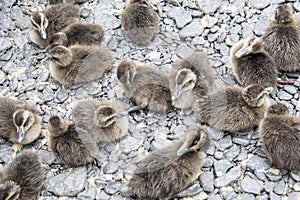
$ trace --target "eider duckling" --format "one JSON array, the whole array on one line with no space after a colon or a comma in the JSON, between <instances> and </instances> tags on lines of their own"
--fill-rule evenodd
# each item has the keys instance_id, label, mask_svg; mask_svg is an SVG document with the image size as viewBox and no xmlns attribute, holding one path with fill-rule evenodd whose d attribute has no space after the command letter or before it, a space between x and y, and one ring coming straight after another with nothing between
<instances>
[{"instance_id":1,"label":"eider duckling","mask_svg":"<svg viewBox=\"0 0 300 200\"><path fill-rule=\"evenodd\" d=\"M300 171L300 117L291 115L287 107L281 103L277 103L269 107L265 118L261 122L259 128L259 134L263 144L264 149L268 158L276 167L285 169L290 170Z\"/></svg>"},{"instance_id":2,"label":"eider duckling","mask_svg":"<svg viewBox=\"0 0 300 200\"><path fill-rule=\"evenodd\" d=\"M193 102L197 99L207 94L213 86L215 78L216 80L215 72L211 66L208 58L206 52L195 52L185 58L179 60L172 65L172 67L169 80L170 84L170 89L172 93L172 102L175 107L179 108L184 110L192 107Z\"/></svg>"},{"instance_id":3,"label":"eider duckling","mask_svg":"<svg viewBox=\"0 0 300 200\"><path fill-rule=\"evenodd\" d=\"M162 198L170 199L183 190L192 184L192 182L196 180L200 174L203 160L202 152L207 150L210 145L210 139L208 136L206 128L199 125L194 125L187 130L185 139L173 142L172 144L161 149L154 151L147 156L139 163L128 184L130 193L139 200L144 198L151 199L164 199Z\"/></svg>"},{"instance_id":4,"label":"eider duckling","mask_svg":"<svg viewBox=\"0 0 300 200\"><path fill-rule=\"evenodd\" d=\"M51 47L59 45L62 45L66 47L77 44L84 45L100 45L98 44L102 41L104 34L104 32L101 26L96 24L90 23L77 22L70 25L65 28L60 32L54 34L52 38L50 39L50 43Z\"/></svg>"},{"instance_id":5,"label":"eider duckling","mask_svg":"<svg viewBox=\"0 0 300 200\"><path fill-rule=\"evenodd\" d=\"M61 162L70 166L75 167L87 164L93 162L98 154L98 148L94 138L90 132L81 129L75 126L75 124L70 122L65 122L61 117L57 116L51 116L48 122L49 135L48 139L49 145L56 158Z\"/></svg>"},{"instance_id":6,"label":"eider duckling","mask_svg":"<svg viewBox=\"0 0 300 200\"><path fill-rule=\"evenodd\" d=\"M32 14L31 19L31 24L29 28L29 37L32 42L36 44L41 48L44 48L48 46L50 40L54 34L61 31L61 30L69 25L78 21L80 17L80 8L71 4L57 4L53 5L48 5L44 11Z\"/></svg>"},{"instance_id":7,"label":"eider duckling","mask_svg":"<svg viewBox=\"0 0 300 200\"><path fill-rule=\"evenodd\" d=\"M217 89L210 93L209 95L197 100L194 105L194 109L197 119L201 122L207 123L215 128L223 131L227 131L233 133L247 130L258 126L268 108L269 102L267 98L267 91L261 86L257 84L253 84L245 88L238 86L229 86L222 88Z\"/></svg>"},{"instance_id":8,"label":"eider duckling","mask_svg":"<svg viewBox=\"0 0 300 200\"><path fill-rule=\"evenodd\" d=\"M250 37L246 39L238 42L232 47L230 54L231 62L235 76L240 84L245 87L252 84L258 84L266 88L269 87L276 87L277 79L277 70L274 59L265 51L263 46L263 42L260 38L256 37Z\"/></svg>"},{"instance_id":9,"label":"eider duckling","mask_svg":"<svg viewBox=\"0 0 300 200\"><path fill-rule=\"evenodd\" d=\"M134 42L138 45L145 45L151 42L155 34L159 28L159 24L160 18L158 14L158 10L159 9L155 10L150 0L128 0L128 2L121 14L122 26L125 32L125 36Z\"/></svg>"},{"instance_id":10,"label":"eider duckling","mask_svg":"<svg viewBox=\"0 0 300 200\"><path fill-rule=\"evenodd\" d=\"M280 71L292 72L300 70L300 64L299 66L300 56L300 39L299 32L296 21L293 18L293 14L290 7L287 5L279 5L275 12L275 19L271 21L265 31L263 36L263 40L265 44L264 46L266 50L275 60L276 65Z\"/></svg>"},{"instance_id":11,"label":"eider duckling","mask_svg":"<svg viewBox=\"0 0 300 200\"><path fill-rule=\"evenodd\" d=\"M80 101L74 106L72 116L73 114L73 119L75 123L76 127L80 128L92 134L96 142L105 142L114 141L128 134L129 120L127 115L119 114L124 111L123 104L120 102L109 100L103 100L99 101L94 99L89 99L87 100Z\"/></svg>"},{"instance_id":12,"label":"eider duckling","mask_svg":"<svg viewBox=\"0 0 300 200\"><path fill-rule=\"evenodd\" d=\"M8 140L13 143L28 144L32 142L40 135L41 125L40 119L37 111L35 106L25 101L16 100L8 97L0 97L0 138Z\"/></svg>"},{"instance_id":13,"label":"eider duckling","mask_svg":"<svg viewBox=\"0 0 300 200\"><path fill-rule=\"evenodd\" d=\"M110 51L106 48L101 48L96 46L74 45L67 47L61 45L51 48L50 53L50 65L49 63L50 74L59 82L64 85L70 85L92 81L99 78L103 76L105 72L109 71L112 67L113 59L114 59Z\"/></svg>"},{"instance_id":14,"label":"eider duckling","mask_svg":"<svg viewBox=\"0 0 300 200\"><path fill-rule=\"evenodd\" d=\"M144 65L136 65L133 61L129 59L125 59L119 63L117 71L117 77L120 85L122 85L126 95L129 97L134 104L137 105L136 109L147 109L148 111L160 114L164 114L172 109L171 93L169 89L169 84L168 77L165 73L155 69L153 67Z\"/></svg>"},{"instance_id":15,"label":"eider duckling","mask_svg":"<svg viewBox=\"0 0 300 200\"><path fill-rule=\"evenodd\" d=\"M28 200L37 199L39 193L41 189L43 183L45 179L45 172L40 161L36 151L32 150L23 150L19 155L3 168L0 172L0 194L4 199L19 200ZM2 196L2 194L6 195L8 196Z\"/></svg>"}]
</instances>

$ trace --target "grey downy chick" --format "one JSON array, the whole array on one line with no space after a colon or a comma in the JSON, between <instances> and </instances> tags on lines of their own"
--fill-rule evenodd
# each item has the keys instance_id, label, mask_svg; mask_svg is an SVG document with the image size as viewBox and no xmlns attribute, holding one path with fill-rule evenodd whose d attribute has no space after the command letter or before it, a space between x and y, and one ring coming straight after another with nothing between
<instances>
[{"instance_id":1,"label":"grey downy chick","mask_svg":"<svg viewBox=\"0 0 300 200\"><path fill-rule=\"evenodd\" d=\"M145 109L151 112L162 114L166 113L172 109L171 94L169 88L168 76L163 72L157 70L153 67L145 65L138 65L131 60L127 59L121 61L118 66L117 73L117 77L119 82L123 87L125 93L137 107L130 109L132 110Z\"/></svg>"},{"instance_id":2,"label":"grey downy chick","mask_svg":"<svg viewBox=\"0 0 300 200\"><path fill-rule=\"evenodd\" d=\"M269 101L267 98L267 92L262 86L255 84L249 86L244 88L239 86L229 86L222 88L217 89L212 92L207 96L197 100L194 105L193 110L195 111L196 117L200 122L206 123L219 130L226 131L234 133L247 130L258 126L260 121L262 120L267 109L269 105Z\"/></svg>"},{"instance_id":3,"label":"grey downy chick","mask_svg":"<svg viewBox=\"0 0 300 200\"><path fill-rule=\"evenodd\" d=\"M161 199L165 198L169 199L173 197L181 191L185 189L197 179L200 174L202 165L203 157L201 152L206 151L210 145L210 139L207 133L207 129L198 125L193 125L186 132L186 137L163 148L152 152L147 156L138 164L137 168L133 173L128 185L129 185L129 189L132 195L138 199Z\"/></svg>"},{"instance_id":4,"label":"grey downy chick","mask_svg":"<svg viewBox=\"0 0 300 200\"><path fill-rule=\"evenodd\" d=\"M70 85L88 82L95 80L102 77L104 73L108 71L112 68L112 64L114 59L110 51L106 48L101 48L96 46L74 45L67 47L60 45L53 47L50 51L50 55L51 59L49 65L50 73L53 77L63 85Z\"/></svg>"},{"instance_id":5,"label":"grey downy chick","mask_svg":"<svg viewBox=\"0 0 300 200\"><path fill-rule=\"evenodd\" d=\"M298 29L296 20L293 19L293 14L290 7L287 5L279 5L275 12L274 20L271 20L268 25L262 38L265 44L264 47L267 52L274 58L276 65L280 71L292 72L300 70L299 60L300 56L300 33Z\"/></svg>"},{"instance_id":6,"label":"grey downy chick","mask_svg":"<svg viewBox=\"0 0 300 200\"><path fill-rule=\"evenodd\" d=\"M251 37L240 41L235 44L232 48L230 53L231 63L233 68L234 74L240 84L245 87L252 84L257 84L261 85L266 88L269 87L276 87L277 79L278 74L276 65L274 59L265 51L263 46L263 42L260 38L256 37Z\"/></svg>"},{"instance_id":7,"label":"grey downy chick","mask_svg":"<svg viewBox=\"0 0 300 200\"><path fill-rule=\"evenodd\" d=\"M13 143L27 144L31 143L39 137L41 128L41 124L39 116L35 106L25 101L16 100L8 97L0 97L0 137L4 139L8 140Z\"/></svg>"},{"instance_id":8,"label":"grey downy chick","mask_svg":"<svg viewBox=\"0 0 300 200\"><path fill-rule=\"evenodd\" d=\"M72 167L76 167L78 166L85 165L94 161L99 152L96 142L93 136L90 132L81 129L75 126L75 124L70 122L65 122L61 117L57 116L52 116L48 122L49 135L48 140L50 149L51 149L55 156L59 161Z\"/></svg>"},{"instance_id":9,"label":"grey downy chick","mask_svg":"<svg viewBox=\"0 0 300 200\"><path fill-rule=\"evenodd\" d=\"M288 170L300 171L300 117L291 115L287 107L281 103L277 103L269 107L265 118L261 122L259 128L259 134L263 144L263 147L269 160L273 163L272 164L281 169L282 168Z\"/></svg>"},{"instance_id":10,"label":"grey downy chick","mask_svg":"<svg viewBox=\"0 0 300 200\"><path fill-rule=\"evenodd\" d=\"M158 8L154 9L155 8L152 4L151 0L129 0L121 14L122 22L122 27L124 30L125 36L134 42L139 45L145 45L151 42L153 38L159 27L160 18L158 14Z\"/></svg>"},{"instance_id":11,"label":"grey downy chick","mask_svg":"<svg viewBox=\"0 0 300 200\"><path fill-rule=\"evenodd\" d=\"M123 104L121 102L113 101L106 101L104 100L100 101L93 99L86 100L80 101L73 107L73 119L75 123L75 126L92 134L96 142L107 142L114 141L128 134L128 129L129 123L128 116L120 113L124 112Z\"/></svg>"}]
</instances>

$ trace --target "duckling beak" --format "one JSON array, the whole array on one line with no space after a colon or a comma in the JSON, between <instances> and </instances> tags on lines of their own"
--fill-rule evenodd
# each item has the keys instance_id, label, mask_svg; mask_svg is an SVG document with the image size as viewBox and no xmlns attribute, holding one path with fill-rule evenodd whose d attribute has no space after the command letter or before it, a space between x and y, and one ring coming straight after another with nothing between
<instances>
[{"instance_id":1,"label":"duckling beak","mask_svg":"<svg viewBox=\"0 0 300 200\"><path fill-rule=\"evenodd\" d=\"M47 37L46 31L44 27L41 27L39 31L40 36L44 39L48 38Z\"/></svg>"},{"instance_id":2,"label":"duckling beak","mask_svg":"<svg viewBox=\"0 0 300 200\"><path fill-rule=\"evenodd\" d=\"M272 87L267 87L269 88L265 88L266 93L269 94L273 93L274 92L274 88Z\"/></svg>"},{"instance_id":3,"label":"duckling beak","mask_svg":"<svg viewBox=\"0 0 300 200\"><path fill-rule=\"evenodd\" d=\"M19 143L21 143L24 138L24 133L23 128L17 128L18 140Z\"/></svg>"},{"instance_id":4,"label":"duckling beak","mask_svg":"<svg viewBox=\"0 0 300 200\"><path fill-rule=\"evenodd\" d=\"M246 55L250 53L248 51L244 49L240 49L240 50L236 52L235 56L238 58L242 58L241 57Z\"/></svg>"},{"instance_id":5,"label":"duckling beak","mask_svg":"<svg viewBox=\"0 0 300 200\"><path fill-rule=\"evenodd\" d=\"M189 152L190 152L190 150L184 146L182 146L177 152L177 156L181 156Z\"/></svg>"},{"instance_id":6,"label":"duckling beak","mask_svg":"<svg viewBox=\"0 0 300 200\"><path fill-rule=\"evenodd\" d=\"M180 94L181 94L179 89L177 88L176 88L172 95L172 100L175 100L179 98Z\"/></svg>"},{"instance_id":7,"label":"duckling beak","mask_svg":"<svg viewBox=\"0 0 300 200\"><path fill-rule=\"evenodd\" d=\"M122 112L115 113L114 116L120 118L124 117L124 116L128 115L128 112L124 111L120 111Z\"/></svg>"}]
</instances>

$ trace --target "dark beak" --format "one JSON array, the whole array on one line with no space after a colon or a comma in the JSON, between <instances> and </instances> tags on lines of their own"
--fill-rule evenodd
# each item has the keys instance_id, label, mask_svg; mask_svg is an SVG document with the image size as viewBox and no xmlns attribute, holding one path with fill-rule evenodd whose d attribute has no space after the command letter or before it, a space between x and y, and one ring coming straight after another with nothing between
<instances>
[{"instance_id":1,"label":"dark beak","mask_svg":"<svg viewBox=\"0 0 300 200\"><path fill-rule=\"evenodd\" d=\"M18 142L21 143L24 138L24 133L22 129L23 128L19 128L17 131L18 137Z\"/></svg>"},{"instance_id":2,"label":"dark beak","mask_svg":"<svg viewBox=\"0 0 300 200\"><path fill-rule=\"evenodd\" d=\"M236 52L235 56L238 58L240 58L248 54L249 52L248 51L244 49L240 49L240 50Z\"/></svg>"},{"instance_id":3,"label":"dark beak","mask_svg":"<svg viewBox=\"0 0 300 200\"><path fill-rule=\"evenodd\" d=\"M39 33L42 38L45 39L47 38L47 36L45 28L40 28Z\"/></svg>"},{"instance_id":4,"label":"dark beak","mask_svg":"<svg viewBox=\"0 0 300 200\"><path fill-rule=\"evenodd\" d=\"M180 94L180 90L177 88L176 88L172 95L172 100L175 100L179 98Z\"/></svg>"},{"instance_id":5,"label":"dark beak","mask_svg":"<svg viewBox=\"0 0 300 200\"><path fill-rule=\"evenodd\" d=\"M189 144L185 142L184 144L183 142L183 144L177 152L177 156L181 156L191 151L189 148Z\"/></svg>"}]
</instances>

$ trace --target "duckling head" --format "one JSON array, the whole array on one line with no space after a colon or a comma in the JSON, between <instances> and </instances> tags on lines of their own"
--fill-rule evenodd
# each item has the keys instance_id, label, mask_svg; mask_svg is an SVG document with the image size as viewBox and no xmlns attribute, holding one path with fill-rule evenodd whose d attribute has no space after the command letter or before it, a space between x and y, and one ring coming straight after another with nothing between
<instances>
[{"instance_id":1,"label":"duckling head","mask_svg":"<svg viewBox=\"0 0 300 200\"><path fill-rule=\"evenodd\" d=\"M197 79L196 75L189 69L188 69L185 68L178 71L177 74L175 78L175 87L173 92L172 93L172 100L175 100L179 98L183 93L187 92L191 92L192 90L195 86Z\"/></svg>"},{"instance_id":2,"label":"duckling head","mask_svg":"<svg viewBox=\"0 0 300 200\"><path fill-rule=\"evenodd\" d=\"M238 58L242 58L240 57L247 56L249 54L257 52L262 51L263 47L263 43L262 39L259 38L254 36L255 37L250 37L245 40L241 49L238 50L235 55Z\"/></svg>"},{"instance_id":3,"label":"duckling head","mask_svg":"<svg viewBox=\"0 0 300 200\"><path fill-rule=\"evenodd\" d=\"M294 21L293 18L293 14L290 7L287 5L279 5L276 9L274 18L276 23L279 24L288 24L293 22Z\"/></svg>"},{"instance_id":4,"label":"duckling head","mask_svg":"<svg viewBox=\"0 0 300 200\"><path fill-rule=\"evenodd\" d=\"M50 44L52 49L55 46L61 45L63 46L67 46L68 42L68 38L66 34L62 32L58 32L60 33L55 33L50 40Z\"/></svg>"},{"instance_id":5,"label":"duckling head","mask_svg":"<svg viewBox=\"0 0 300 200\"><path fill-rule=\"evenodd\" d=\"M60 66L64 67L70 65L72 61L73 57L71 52L68 48L61 45L57 46L56 46L52 48L51 47L50 54L51 61L55 63Z\"/></svg>"},{"instance_id":6,"label":"duckling head","mask_svg":"<svg viewBox=\"0 0 300 200\"><path fill-rule=\"evenodd\" d=\"M5 183L0 185L0 199L9 200L18 200L20 195L21 190L20 186L18 186L15 182L11 181L6 181Z\"/></svg>"},{"instance_id":7,"label":"duckling head","mask_svg":"<svg viewBox=\"0 0 300 200\"><path fill-rule=\"evenodd\" d=\"M284 115L289 114L289 110L288 107L281 103L277 103L272 105L268 108L267 113L267 115Z\"/></svg>"},{"instance_id":8,"label":"duckling head","mask_svg":"<svg viewBox=\"0 0 300 200\"><path fill-rule=\"evenodd\" d=\"M177 156L182 156L187 153L192 152L206 151L209 148L211 141L207 133L207 128L199 125L194 125L189 128L186 133L186 137L184 142L177 152Z\"/></svg>"},{"instance_id":9,"label":"duckling head","mask_svg":"<svg viewBox=\"0 0 300 200\"><path fill-rule=\"evenodd\" d=\"M116 120L117 117L121 117L112 107L106 106L99 106L95 112L94 121L97 125L101 127L106 128L114 124Z\"/></svg>"},{"instance_id":10,"label":"duckling head","mask_svg":"<svg viewBox=\"0 0 300 200\"><path fill-rule=\"evenodd\" d=\"M266 96L268 92L260 85L256 84L253 84L243 89L242 94L242 98L249 106L254 107L259 107L263 105L266 99Z\"/></svg>"},{"instance_id":11,"label":"duckling head","mask_svg":"<svg viewBox=\"0 0 300 200\"><path fill-rule=\"evenodd\" d=\"M123 60L119 63L117 71L117 77L120 82L127 85L130 85L132 82L136 73L136 64L130 59L125 59L127 60Z\"/></svg>"},{"instance_id":12,"label":"duckling head","mask_svg":"<svg viewBox=\"0 0 300 200\"><path fill-rule=\"evenodd\" d=\"M13 115L13 120L14 124L17 129L18 138L18 142L21 143L23 140L25 136L25 135L35 122L35 118L34 114L30 111L23 109L18 109Z\"/></svg>"},{"instance_id":13,"label":"duckling head","mask_svg":"<svg viewBox=\"0 0 300 200\"><path fill-rule=\"evenodd\" d=\"M31 22L34 28L39 34L43 39L47 39L47 36L46 29L48 26L49 22L45 15L42 13L33 13L35 14L31 15Z\"/></svg>"},{"instance_id":14,"label":"duckling head","mask_svg":"<svg viewBox=\"0 0 300 200\"><path fill-rule=\"evenodd\" d=\"M56 137L63 135L67 130L68 128L68 124L66 123L65 122L60 116L51 116L48 122L48 129L51 134L51 136Z\"/></svg>"}]
</instances>

